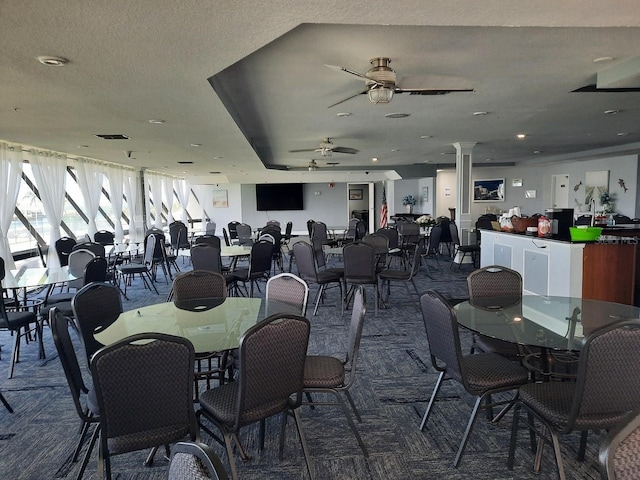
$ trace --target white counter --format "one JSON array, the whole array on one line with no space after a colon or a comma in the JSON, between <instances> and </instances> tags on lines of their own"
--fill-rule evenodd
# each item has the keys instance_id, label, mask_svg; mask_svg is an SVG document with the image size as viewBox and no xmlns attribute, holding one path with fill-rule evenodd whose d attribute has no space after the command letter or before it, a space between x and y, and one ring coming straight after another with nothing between
<instances>
[{"instance_id":1,"label":"white counter","mask_svg":"<svg viewBox=\"0 0 640 480\"><path fill-rule=\"evenodd\" d=\"M570 297L582 297L583 255L584 243L576 243L503 232L482 230L481 235L481 267L492 265L501 265L517 271L523 276L523 294L563 296Z\"/></svg>"}]
</instances>

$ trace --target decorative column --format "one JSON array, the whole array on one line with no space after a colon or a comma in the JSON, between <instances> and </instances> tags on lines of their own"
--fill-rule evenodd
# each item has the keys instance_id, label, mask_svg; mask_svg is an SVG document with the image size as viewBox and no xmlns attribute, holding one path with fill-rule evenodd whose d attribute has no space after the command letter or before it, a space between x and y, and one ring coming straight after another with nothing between
<instances>
[{"instance_id":1,"label":"decorative column","mask_svg":"<svg viewBox=\"0 0 640 480\"><path fill-rule=\"evenodd\" d=\"M457 225L461 244L467 244L468 232L472 229L471 206L473 189L472 178L472 151L476 143L474 142L459 142L453 144L456 149L456 183L457 187L456 210L456 225Z\"/></svg>"}]
</instances>

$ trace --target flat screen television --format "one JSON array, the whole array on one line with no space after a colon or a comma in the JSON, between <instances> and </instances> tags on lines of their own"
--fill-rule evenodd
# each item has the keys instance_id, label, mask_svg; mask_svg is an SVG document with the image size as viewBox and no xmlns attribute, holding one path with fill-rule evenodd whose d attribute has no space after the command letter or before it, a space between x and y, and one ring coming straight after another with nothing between
<instances>
[{"instance_id":1,"label":"flat screen television","mask_svg":"<svg viewBox=\"0 0 640 480\"><path fill-rule=\"evenodd\" d=\"M290 184L256 184L256 193L257 211L304 210L303 197L303 188L304 184L300 183Z\"/></svg>"}]
</instances>

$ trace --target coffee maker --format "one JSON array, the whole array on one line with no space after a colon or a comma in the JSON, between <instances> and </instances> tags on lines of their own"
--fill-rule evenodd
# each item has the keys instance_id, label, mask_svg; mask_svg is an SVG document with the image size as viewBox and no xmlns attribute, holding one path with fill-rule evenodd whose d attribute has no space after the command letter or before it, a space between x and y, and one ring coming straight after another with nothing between
<instances>
[{"instance_id":1,"label":"coffee maker","mask_svg":"<svg viewBox=\"0 0 640 480\"><path fill-rule=\"evenodd\" d=\"M551 220L552 232L552 238L562 240L570 240L570 232L569 228L574 226L574 208L550 208L545 210L545 216Z\"/></svg>"}]
</instances>

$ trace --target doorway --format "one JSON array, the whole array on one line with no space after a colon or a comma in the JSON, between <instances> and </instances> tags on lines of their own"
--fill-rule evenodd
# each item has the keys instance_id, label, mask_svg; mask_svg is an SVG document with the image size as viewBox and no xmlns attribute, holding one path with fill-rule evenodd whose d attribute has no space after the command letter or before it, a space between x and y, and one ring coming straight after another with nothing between
<instances>
[{"instance_id":1,"label":"doorway","mask_svg":"<svg viewBox=\"0 0 640 480\"><path fill-rule=\"evenodd\" d=\"M368 182L366 183L347 183L347 225L350 218L357 218L363 220L367 226L367 232L372 233L376 230L375 221L375 207L374 182Z\"/></svg>"},{"instance_id":2,"label":"doorway","mask_svg":"<svg viewBox=\"0 0 640 480\"><path fill-rule=\"evenodd\" d=\"M569 175L552 175L552 195L552 204L553 208L569 208Z\"/></svg>"}]
</instances>

